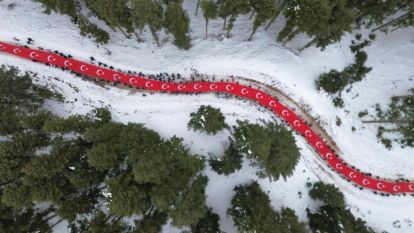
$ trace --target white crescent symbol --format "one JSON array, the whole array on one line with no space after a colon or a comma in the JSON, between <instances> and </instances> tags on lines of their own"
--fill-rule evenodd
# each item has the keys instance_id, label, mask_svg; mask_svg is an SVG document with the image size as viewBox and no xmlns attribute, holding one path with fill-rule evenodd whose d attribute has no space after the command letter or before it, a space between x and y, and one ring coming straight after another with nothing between
<instances>
[{"instance_id":1,"label":"white crescent symbol","mask_svg":"<svg viewBox=\"0 0 414 233\"><path fill-rule=\"evenodd\" d=\"M30 55L31 58L35 58L39 55L35 52L31 52Z\"/></svg>"},{"instance_id":2,"label":"white crescent symbol","mask_svg":"<svg viewBox=\"0 0 414 233\"><path fill-rule=\"evenodd\" d=\"M71 65L70 61L66 60L64 63L65 66L71 66L72 64Z\"/></svg>"},{"instance_id":3,"label":"white crescent symbol","mask_svg":"<svg viewBox=\"0 0 414 233\"><path fill-rule=\"evenodd\" d=\"M228 91L230 91L234 89L231 85L227 84L229 85L226 85L225 89Z\"/></svg>"},{"instance_id":4,"label":"white crescent symbol","mask_svg":"<svg viewBox=\"0 0 414 233\"><path fill-rule=\"evenodd\" d=\"M263 97L262 93L257 93L256 96L257 99L262 99Z\"/></svg>"},{"instance_id":5,"label":"white crescent symbol","mask_svg":"<svg viewBox=\"0 0 414 233\"><path fill-rule=\"evenodd\" d=\"M283 116L289 116L289 112L287 110L283 110L282 113Z\"/></svg>"},{"instance_id":6,"label":"white crescent symbol","mask_svg":"<svg viewBox=\"0 0 414 233\"><path fill-rule=\"evenodd\" d=\"M12 50L14 51L12 52L16 53L20 53L21 52L19 48L16 48Z\"/></svg>"},{"instance_id":7,"label":"white crescent symbol","mask_svg":"<svg viewBox=\"0 0 414 233\"><path fill-rule=\"evenodd\" d=\"M201 88L201 85L199 84L195 84L194 87L195 90L197 90Z\"/></svg>"},{"instance_id":8,"label":"white crescent symbol","mask_svg":"<svg viewBox=\"0 0 414 233\"><path fill-rule=\"evenodd\" d=\"M154 85L150 82L146 82L145 84L145 88L146 86L148 88L153 86Z\"/></svg>"},{"instance_id":9,"label":"white crescent symbol","mask_svg":"<svg viewBox=\"0 0 414 233\"><path fill-rule=\"evenodd\" d=\"M99 75L100 76L104 74L105 73L101 70L99 68L96 72L98 76Z\"/></svg>"},{"instance_id":10,"label":"white crescent symbol","mask_svg":"<svg viewBox=\"0 0 414 233\"><path fill-rule=\"evenodd\" d=\"M81 71L86 71L89 69L85 66L87 65L81 65L80 68Z\"/></svg>"},{"instance_id":11,"label":"white crescent symbol","mask_svg":"<svg viewBox=\"0 0 414 233\"><path fill-rule=\"evenodd\" d=\"M369 185L370 183L368 179L363 179L362 183L364 184L362 185Z\"/></svg>"},{"instance_id":12,"label":"white crescent symbol","mask_svg":"<svg viewBox=\"0 0 414 233\"><path fill-rule=\"evenodd\" d=\"M351 179L355 179L356 178L356 174L354 172L350 172L349 175L349 176Z\"/></svg>"},{"instance_id":13,"label":"white crescent symbol","mask_svg":"<svg viewBox=\"0 0 414 233\"><path fill-rule=\"evenodd\" d=\"M339 170L342 170L343 168L342 164L338 163L337 163L335 167Z\"/></svg>"},{"instance_id":14,"label":"white crescent symbol","mask_svg":"<svg viewBox=\"0 0 414 233\"><path fill-rule=\"evenodd\" d=\"M161 88L164 90L168 88L169 87L168 84L162 84Z\"/></svg>"},{"instance_id":15,"label":"white crescent symbol","mask_svg":"<svg viewBox=\"0 0 414 233\"><path fill-rule=\"evenodd\" d=\"M294 123L295 126L299 127L300 125L300 124L299 120L295 120Z\"/></svg>"},{"instance_id":16,"label":"white crescent symbol","mask_svg":"<svg viewBox=\"0 0 414 233\"><path fill-rule=\"evenodd\" d=\"M245 88L242 88L241 92L244 96L245 95L248 93L248 90Z\"/></svg>"},{"instance_id":17,"label":"white crescent symbol","mask_svg":"<svg viewBox=\"0 0 414 233\"><path fill-rule=\"evenodd\" d=\"M393 187L393 191L397 192L398 191L399 191L401 187L398 185L394 185Z\"/></svg>"},{"instance_id":18,"label":"white crescent symbol","mask_svg":"<svg viewBox=\"0 0 414 233\"><path fill-rule=\"evenodd\" d=\"M119 74L115 74L114 73L113 78L115 81L119 81L120 79L120 75Z\"/></svg>"},{"instance_id":19,"label":"white crescent symbol","mask_svg":"<svg viewBox=\"0 0 414 233\"><path fill-rule=\"evenodd\" d=\"M409 184L408 187L411 191L414 191L414 185L413 184Z\"/></svg>"},{"instance_id":20,"label":"white crescent symbol","mask_svg":"<svg viewBox=\"0 0 414 233\"><path fill-rule=\"evenodd\" d=\"M55 61L55 58L51 55L49 55L47 59L50 63L51 62Z\"/></svg>"},{"instance_id":21,"label":"white crescent symbol","mask_svg":"<svg viewBox=\"0 0 414 233\"><path fill-rule=\"evenodd\" d=\"M333 157L334 156L330 153L328 153L324 156L328 159L332 159Z\"/></svg>"},{"instance_id":22,"label":"white crescent symbol","mask_svg":"<svg viewBox=\"0 0 414 233\"><path fill-rule=\"evenodd\" d=\"M180 90L184 89L185 86L183 84L179 84L178 86L178 90Z\"/></svg>"},{"instance_id":23,"label":"white crescent symbol","mask_svg":"<svg viewBox=\"0 0 414 233\"><path fill-rule=\"evenodd\" d=\"M323 146L324 145L320 142L317 142L315 145L317 146L315 147L322 148Z\"/></svg>"},{"instance_id":24,"label":"white crescent symbol","mask_svg":"<svg viewBox=\"0 0 414 233\"><path fill-rule=\"evenodd\" d=\"M135 84L135 78L130 78L129 81L130 84Z\"/></svg>"},{"instance_id":25,"label":"white crescent symbol","mask_svg":"<svg viewBox=\"0 0 414 233\"><path fill-rule=\"evenodd\" d=\"M5 45L4 44L0 44L0 49L2 49L2 50L6 49Z\"/></svg>"},{"instance_id":26,"label":"white crescent symbol","mask_svg":"<svg viewBox=\"0 0 414 233\"><path fill-rule=\"evenodd\" d=\"M310 130L306 130L305 133L306 136L308 137L312 137L311 132Z\"/></svg>"},{"instance_id":27,"label":"white crescent symbol","mask_svg":"<svg viewBox=\"0 0 414 233\"><path fill-rule=\"evenodd\" d=\"M377 183L376 187L379 189L383 189L385 187L384 184L380 183Z\"/></svg>"},{"instance_id":28,"label":"white crescent symbol","mask_svg":"<svg viewBox=\"0 0 414 233\"><path fill-rule=\"evenodd\" d=\"M269 106L274 107L276 106L276 102L272 100L272 101L269 102Z\"/></svg>"},{"instance_id":29,"label":"white crescent symbol","mask_svg":"<svg viewBox=\"0 0 414 233\"><path fill-rule=\"evenodd\" d=\"M211 90L215 90L217 87L217 85L215 84L211 84L210 87Z\"/></svg>"}]
</instances>

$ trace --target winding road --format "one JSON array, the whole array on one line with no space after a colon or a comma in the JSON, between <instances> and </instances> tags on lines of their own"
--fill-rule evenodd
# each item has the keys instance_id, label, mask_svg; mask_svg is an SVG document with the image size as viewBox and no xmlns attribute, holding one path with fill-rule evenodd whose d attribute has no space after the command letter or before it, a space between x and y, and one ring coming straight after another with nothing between
<instances>
[{"instance_id":1,"label":"winding road","mask_svg":"<svg viewBox=\"0 0 414 233\"><path fill-rule=\"evenodd\" d=\"M344 178L357 185L375 191L392 194L409 193L414 193L414 182L402 181L394 181L372 176L367 173L362 172L342 160L327 144L324 139L317 134L294 112L269 94L261 90L237 83L229 82L189 82L180 84L165 82L149 79L144 77L129 75L109 69L100 67L89 63L59 55L49 51L34 49L0 41L0 52L1 52L42 63L70 70L92 78L97 78L109 82L119 82L133 87L140 88L151 91L159 91L173 93L225 93L236 96L256 102L269 109L275 114L286 121L293 129L304 137L322 159L335 171Z\"/></svg>"}]
</instances>

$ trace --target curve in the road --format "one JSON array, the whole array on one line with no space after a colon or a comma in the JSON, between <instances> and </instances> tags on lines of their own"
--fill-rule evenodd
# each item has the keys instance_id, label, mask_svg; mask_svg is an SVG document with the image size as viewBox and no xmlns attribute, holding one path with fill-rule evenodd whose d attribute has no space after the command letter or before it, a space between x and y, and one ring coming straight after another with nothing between
<instances>
[{"instance_id":1,"label":"curve in the road","mask_svg":"<svg viewBox=\"0 0 414 233\"><path fill-rule=\"evenodd\" d=\"M357 185L375 191L394 194L403 193L414 193L414 182L385 180L362 172L344 162L325 142L322 138L318 135L302 120L291 110L282 104L275 98L260 90L236 83L228 82L188 82L183 84L163 82L142 77L129 75L109 69L104 68L74 59L65 57L54 53L50 51L39 50L3 42L0 42L0 52L2 52L38 62L52 65L91 77L111 82L116 82L123 83L127 85L152 91L160 91L174 93L208 93L217 92L229 94L254 101L269 109L288 123L291 127L305 138L319 155L334 170L343 177Z\"/></svg>"}]
</instances>

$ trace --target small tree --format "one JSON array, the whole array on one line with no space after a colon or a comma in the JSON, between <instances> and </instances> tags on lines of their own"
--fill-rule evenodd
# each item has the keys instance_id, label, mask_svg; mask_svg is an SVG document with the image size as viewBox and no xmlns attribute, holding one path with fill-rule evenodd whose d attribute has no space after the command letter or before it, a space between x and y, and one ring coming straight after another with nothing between
<instances>
[{"instance_id":1,"label":"small tree","mask_svg":"<svg viewBox=\"0 0 414 233\"><path fill-rule=\"evenodd\" d=\"M206 23L205 34L205 38L209 37L208 36L208 23L210 19L214 19L217 18L217 13L218 7L214 0L201 0L201 2L200 2L204 18L205 18Z\"/></svg>"},{"instance_id":2,"label":"small tree","mask_svg":"<svg viewBox=\"0 0 414 233\"><path fill-rule=\"evenodd\" d=\"M272 232L295 233L305 233L306 231L304 224L300 223L292 210L288 209L283 209L283 217L271 207L268 195L261 190L257 182L254 182L249 184L241 186L237 186L233 189L236 193L232 199L230 208L227 211L229 215L233 217L234 222L238 232L250 232L265 233Z\"/></svg>"},{"instance_id":3,"label":"small tree","mask_svg":"<svg viewBox=\"0 0 414 233\"><path fill-rule=\"evenodd\" d=\"M340 192L338 188L331 184L326 184L322 182L318 182L314 183L310 191L309 192L310 197L313 199L322 201L324 203L333 207L340 208L345 208L345 206L344 195Z\"/></svg>"},{"instance_id":4,"label":"small tree","mask_svg":"<svg viewBox=\"0 0 414 233\"><path fill-rule=\"evenodd\" d=\"M195 130L200 130L205 132L209 134L215 134L219 131L223 129L227 126L225 122L225 118L221 112L220 109L214 108L208 105L209 106L202 105L198 110L197 112L194 112L190 114L191 119L190 120L188 124L188 128Z\"/></svg>"},{"instance_id":5,"label":"small tree","mask_svg":"<svg viewBox=\"0 0 414 233\"><path fill-rule=\"evenodd\" d=\"M242 156L234 147L234 143L232 140L231 143L227 150L225 152L225 156L221 159L212 158L208 161L213 170L220 174L228 175L235 172L236 171L241 169L242 165Z\"/></svg>"},{"instance_id":6,"label":"small tree","mask_svg":"<svg viewBox=\"0 0 414 233\"><path fill-rule=\"evenodd\" d=\"M208 209L208 210L205 216L198 221L195 225L191 226L191 232L194 233L222 233L220 230L219 224L218 222L220 218L219 217L217 214L213 213L211 209Z\"/></svg>"},{"instance_id":7,"label":"small tree","mask_svg":"<svg viewBox=\"0 0 414 233\"><path fill-rule=\"evenodd\" d=\"M274 123L268 123L264 126L257 124L251 124L246 121L238 121L238 126L234 127L235 148L240 152L244 152L251 161L253 165L257 165L261 169L259 175L263 177L268 176L273 179L277 180L281 176L285 178L293 174L293 170L298 162L300 155L298 147L297 147L292 133L282 126Z\"/></svg>"},{"instance_id":8,"label":"small tree","mask_svg":"<svg viewBox=\"0 0 414 233\"><path fill-rule=\"evenodd\" d=\"M182 6L182 2L178 1L178 2L172 1L168 3L167 8L165 14L165 26L168 31L173 34L175 39L174 44L178 47L184 49L189 49L191 46L191 40L188 35L189 29L189 18L187 13L183 10Z\"/></svg>"}]
</instances>

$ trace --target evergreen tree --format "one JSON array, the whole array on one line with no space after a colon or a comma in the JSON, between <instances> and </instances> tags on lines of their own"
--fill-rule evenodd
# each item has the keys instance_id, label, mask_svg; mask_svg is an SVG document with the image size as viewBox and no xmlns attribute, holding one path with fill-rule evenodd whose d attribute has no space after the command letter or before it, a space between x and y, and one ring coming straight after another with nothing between
<instances>
[{"instance_id":1,"label":"evergreen tree","mask_svg":"<svg viewBox=\"0 0 414 233\"><path fill-rule=\"evenodd\" d=\"M184 192L178 200L173 209L171 215L172 220L172 224L178 227L189 226L197 224L198 221L207 214L206 200L205 195L205 188L209 179L205 176L198 176L188 188Z\"/></svg>"},{"instance_id":2,"label":"evergreen tree","mask_svg":"<svg viewBox=\"0 0 414 233\"><path fill-rule=\"evenodd\" d=\"M168 215L164 212L160 212L152 210L151 209L144 217L144 218L138 221L135 221L135 227L132 233L161 233L163 225L167 222L167 219Z\"/></svg>"},{"instance_id":3,"label":"evergreen tree","mask_svg":"<svg viewBox=\"0 0 414 233\"><path fill-rule=\"evenodd\" d=\"M234 143L232 140L231 143L229 147L225 152L224 157L221 159L212 158L208 161L213 170L220 174L228 175L235 172L236 171L240 170L242 166L242 156L234 147Z\"/></svg>"},{"instance_id":4,"label":"evergreen tree","mask_svg":"<svg viewBox=\"0 0 414 233\"><path fill-rule=\"evenodd\" d=\"M169 1L166 9L165 16L165 26L168 31L174 35L175 39L174 43L177 47L185 49L189 49L191 46L191 38L187 35L189 31L189 23L190 21L187 13L183 10L182 5L182 1Z\"/></svg>"},{"instance_id":5,"label":"evergreen tree","mask_svg":"<svg viewBox=\"0 0 414 233\"><path fill-rule=\"evenodd\" d=\"M219 221L219 217L217 214L213 213L211 209L208 209L206 215L200 219L199 220L196 224L191 226L191 232L194 233L221 233L218 221Z\"/></svg>"},{"instance_id":6,"label":"evergreen tree","mask_svg":"<svg viewBox=\"0 0 414 233\"><path fill-rule=\"evenodd\" d=\"M139 29L141 33L146 25L148 26L158 46L160 46L159 38L157 34L157 31L161 30L163 24L164 18L164 10L161 2L156 0L132 0L132 12L131 14L134 27Z\"/></svg>"},{"instance_id":7,"label":"evergreen tree","mask_svg":"<svg viewBox=\"0 0 414 233\"><path fill-rule=\"evenodd\" d=\"M72 22L78 26L80 30L80 34L83 36L90 36L94 37L97 43L107 43L109 40L109 34L105 31L97 27L97 25L93 24L80 13L80 7L77 0L35 0L38 2L42 3L46 9L45 8L45 13L49 14L53 11L62 14L67 15L71 17Z\"/></svg>"},{"instance_id":8,"label":"evergreen tree","mask_svg":"<svg viewBox=\"0 0 414 233\"><path fill-rule=\"evenodd\" d=\"M101 19L110 27L113 29L117 28L126 35L122 28L126 28L128 32L132 32L133 30L131 19L130 11L127 6L127 0L86 0L87 5L89 9L90 9Z\"/></svg>"},{"instance_id":9,"label":"evergreen tree","mask_svg":"<svg viewBox=\"0 0 414 233\"><path fill-rule=\"evenodd\" d=\"M251 124L246 121L238 121L238 126L234 128L235 148L240 152L245 153L252 162L253 165L257 165L261 170L259 174L261 177L268 176L276 181L281 176L285 178L293 174L293 170L298 162L300 154L292 133L282 126L274 123L268 123L264 126L257 124Z\"/></svg>"},{"instance_id":10,"label":"evergreen tree","mask_svg":"<svg viewBox=\"0 0 414 233\"><path fill-rule=\"evenodd\" d=\"M253 35L254 35L259 27L264 24L268 21L276 18L278 15L280 11L277 4L277 0L250 0L253 9L256 14L253 24L253 30L248 40L252 40Z\"/></svg>"},{"instance_id":11,"label":"evergreen tree","mask_svg":"<svg viewBox=\"0 0 414 233\"><path fill-rule=\"evenodd\" d=\"M355 232L362 233L373 233L374 231L366 225L366 224L363 220L354 217L350 211L346 208L343 194L337 188L332 185L325 184L321 182L316 182L312 187L309 193L310 197L323 203L315 213L311 213L308 209L307 211L309 220L309 225L312 231L312 232L329 233Z\"/></svg>"},{"instance_id":12,"label":"evergreen tree","mask_svg":"<svg viewBox=\"0 0 414 233\"><path fill-rule=\"evenodd\" d=\"M90 219L84 218L79 220L75 223L71 223L69 227L70 229L70 233L125 233L130 232L129 228L126 224L120 217L116 217L112 215L108 215L101 211L99 211L92 217L94 218Z\"/></svg>"},{"instance_id":13,"label":"evergreen tree","mask_svg":"<svg viewBox=\"0 0 414 233\"><path fill-rule=\"evenodd\" d=\"M304 33L313 38L310 42L303 47L303 49L313 44L323 49L331 43L339 41L345 32L350 32L355 18L355 13L351 6L350 7L347 0L323 0L315 2L311 2L306 0L294 0L290 1L286 1L286 5L284 9L284 14L287 19L286 24L278 36L278 41L285 42L290 40L300 33Z\"/></svg>"},{"instance_id":14,"label":"evergreen tree","mask_svg":"<svg viewBox=\"0 0 414 233\"><path fill-rule=\"evenodd\" d=\"M336 208L345 208L345 206L344 195L340 192L338 188L331 184L326 184L322 182L317 182L315 183L314 183L310 191L309 190L309 194L312 199L319 200L326 204Z\"/></svg>"},{"instance_id":15,"label":"evergreen tree","mask_svg":"<svg viewBox=\"0 0 414 233\"><path fill-rule=\"evenodd\" d=\"M194 112L190 114L191 119L190 120L188 124L189 129L198 130L204 131L209 134L215 134L219 131L227 127L226 123L225 122L225 118L221 112L220 109L214 108L208 105L207 106L203 105L201 105L197 112Z\"/></svg>"},{"instance_id":16,"label":"evergreen tree","mask_svg":"<svg viewBox=\"0 0 414 233\"><path fill-rule=\"evenodd\" d=\"M227 30L227 36L230 36L230 33L233 27L237 17L240 14L247 14L251 9L250 1L248 0L221 0L219 3L218 12L218 16L224 20L223 26L223 30ZM229 21L228 23L226 22Z\"/></svg>"},{"instance_id":17,"label":"evergreen tree","mask_svg":"<svg viewBox=\"0 0 414 233\"><path fill-rule=\"evenodd\" d=\"M208 24L209 20L217 18L218 8L217 4L212 0L201 0L200 5L206 22L205 37L206 39L208 36Z\"/></svg>"},{"instance_id":18,"label":"evergreen tree","mask_svg":"<svg viewBox=\"0 0 414 233\"><path fill-rule=\"evenodd\" d=\"M283 233L305 233L306 229L303 223L300 223L292 210L288 209L282 210L282 216L271 207L269 197L260 188L256 181L249 184L241 186L237 186L233 189L236 193L231 202L231 205L227 212L233 219L238 232L249 232L266 233L270 232Z\"/></svg>"}]
</instances>

